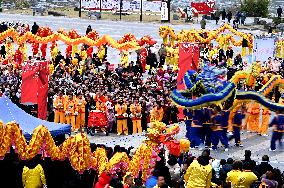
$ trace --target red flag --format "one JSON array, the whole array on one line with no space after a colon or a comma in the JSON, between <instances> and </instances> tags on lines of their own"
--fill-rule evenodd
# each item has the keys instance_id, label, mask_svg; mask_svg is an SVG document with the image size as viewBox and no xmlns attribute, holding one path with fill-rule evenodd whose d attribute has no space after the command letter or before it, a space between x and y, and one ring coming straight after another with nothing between
<instances>
[{"instance_id":1,"label":"red flag","mask_svg":"<svg viewBox=\"0 0 284 188\"><path fill-rule=\"evenodd\" d=\"M193 49L192 57L193 55L192 59L192 63L191 66L192 70L197 70L199 66L199 60L200 56L199 47L197 44L194 44L193 47L192 51Z\"/></svg>"},{"instance_id":2,"label":"red flag","mask_svg":"<svg viewBox=\"0 0 284 188\"><path fill-rule=\"evenodd\" d=\"M199 58L199 50L198 45L190 43L180 43L179 48L179 69L177 81L177 89L179 90L183 90L185 89L184 78L185 73L189 70L197 70L198 66Z\"/></svg>"},{"instance_id":3,"label":"red flag","mask_svg":"<svg viewBox=\"0 0 284 188\"><path fill-rule=\"evenodd\" d=\"M38 117L41 119L46 119L47 113L47 105L48 83L48 79L49 71L48 67L49 63L47 61L45 62L33 62L35 63L28 62L26 66L23 67L22 81L22 85L21 102L23 103L27 103L38 104Z\"/></svg>"},{"instance_id":4,"label":"red flag","mask_svg":"<svg viewBox=\"0 0 284 188\"><path fill-rule=\"evenodd\" d=\"M198 3L193 2L192 1L191 6L193 13L195 16L199 14L207 15L211 15L210 14L215 12L216 11L215 6L215 0L207 0L207 2L196 2Z\"/></svg>"},{"instance_id":5,"label":"red flag","mask_svg":"<svg viewBox=\"0 0 284 188\"><path fill-rule=\"evenodd\" d=\"M37 71L38 67L33 65L32 64L28 62L26 66L23 67L22 79L21 98L21 103L29 103L36 104L37 102L37 93L38 87Z\"/></svg>"},{"instance_id":6,"label":"red flag","mask_svg":"<svg viewBox=\"0 0 284 188\"><path fill-rule=\"evenodd\" d=\"M38 80L38 101L37 99L38 107L38 118L45 120L47 116L47 104L48 86L48 77L49 73L48 64L50 64L46 61L44 62L42 62L40 66Z\"/></svg>"},{"instance_id":7,"label":"red flag","mask_svg":"<svg viewBox=\"0 0 284 188\"><path fill-rule=\"evenodd\" d=\"M184 76L187 70L191 69L190 67L192 59L192 54L191 56L192 50L192 48L190 44L188 43L180 43L179 48L179 69L177 81L177 89L179 90L183 90L185 89L184 80Z\"/></svg>"}]
</instances>

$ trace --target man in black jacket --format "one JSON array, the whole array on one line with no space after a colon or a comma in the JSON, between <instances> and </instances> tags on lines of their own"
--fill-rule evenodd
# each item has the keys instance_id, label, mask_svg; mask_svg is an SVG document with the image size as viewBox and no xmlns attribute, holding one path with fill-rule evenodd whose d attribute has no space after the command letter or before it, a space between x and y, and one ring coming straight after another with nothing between
<instances>
[{"instance_id":1,"label":"man in black jacket","mask_svg":"<svg viewBox=\"0 0 284 188\"><path fill-rule=\"evenodd\" d=\"M152 68L157 68L158 62L157 64L157 59L155 54L151 52L151 50L148 51L148 56L146 58L146 64L149 65L150 65L150 70L151 72Z\"/></svg>"},{"instance_id":2,"label":"man in black jacket","mask_svg":"<svg viewBox=\"0 0 284 188\"><path fill-rule=\"evenodd\" d=\"M277 10L278 19L279 18L283 17L282 16L282 12L283 12L281 7L279 6Z\"/></svg>"},{"instance_id":3,"label":"man in black jacket","mask_svg":"<svg viewBox=\"0 0 284 188\"><path fill-rule=\"evenodd\" d=\"M260 164L255 167L255 171L257 172L258 178L259 178L268 171L272 171L273 169L273 168L269 163L269 157L266 155L265 154L262 158L262 160L261 164Z\"/></svg>"},{"instance_id":4,"label":"man in black jacket","mask_svg":"<svg viewBox=\"0 0 284 188\"><path fill-rule=\"evenodd\" d=\"M224 21L226 17L226 12L224 8L221 13L222 19Z\"/></svg>"},{"instance_id":5,"label":"man in black jacket","mask_svg":"<svg viewBox=\"0 0 284 188\"><path fill-rule=\"evenodd\" d=\"M232 17L232 12L230 10L227 15L228 23L230 24Z\"/></svg>"},{"instance_id":6,"label":"man in black jacket","mask_svg":"<svg viewBox=\"0 0 284 188\"><path fill-rule=\"evenodd\" d=\"M37 32L39 28L39 27L35 21L33 27L32 25L32 30L31 31L33 35L34 33L34 36Z\"/></svg>"},{"instance_id":7,"label":"man in black jacket","mask_svg":"<svg viewBox=\"0 0 284 188\"><path fill-rule=\"evenodd\" d=\"M248 163L249 163L252 168L254 169L256 165L256 162L255 161L251 159L251 151L249 150L245 150L245 160L242 160L243 164Z\"/></svg>"}]
</instances>

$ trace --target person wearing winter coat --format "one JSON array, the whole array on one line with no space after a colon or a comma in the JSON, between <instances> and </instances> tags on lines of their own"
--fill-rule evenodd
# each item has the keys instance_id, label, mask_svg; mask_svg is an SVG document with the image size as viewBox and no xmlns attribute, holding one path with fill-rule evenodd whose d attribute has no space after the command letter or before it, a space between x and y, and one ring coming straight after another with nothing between
<instances>
[{"instance_id":1,"label":"person wearing winter coat","mask_svg":"<svg viewBox=\"0 0 284 188\"><path fill-rule=\"evenodd\" d=\"M167 162L166 166L170 169L169 170L171 178L171 183L174 187L175 186L180 178L180 172L181 170L180 165L179 165L176 157L171 156Z\"/></svg>"}]
</instances>

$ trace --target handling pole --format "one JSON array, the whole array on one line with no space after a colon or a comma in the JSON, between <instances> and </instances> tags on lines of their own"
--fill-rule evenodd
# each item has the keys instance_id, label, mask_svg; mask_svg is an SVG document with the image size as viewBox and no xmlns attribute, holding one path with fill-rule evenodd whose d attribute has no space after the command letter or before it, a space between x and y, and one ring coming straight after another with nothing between
<instances>
[{"instance_id":1,"label":"handling pole","mask_svg":"<svg viewBox=\"0 0 284 188\"><path fill-rule=\"evenodd\" d=\"M143 0L141 0L140 5L140 22L144 21L143 20Z\"/></svg>"},{"instance_id":2,"label":"handling pole","mask_svg":"<svg viewBox=\"0 0 284 188\"><path fill-rule=\"evenodd\" d=\"M171 14L171 0L168 0L168 5L167 3L168 9L168 21L170 24L171 18L170 19Z\"/></svg>"},{"instance_id":3,"label":"handling pole","mask_svg":"<svg viewBox=\"0 0 284 188\"><path fill-rule=\"evenodd\" d=\"M120 0L120 20L122 20L122 3L123 5L122 1L123 0Z\"/></svg>"},{"instance_id":4,"label":"handling pole","mask_svg":"<svg viewBox=\"0 0 284 188\"><path fill-rule=\"evenodd\" d=\"M79 0L79 17L81 18L82 13L81 8L82 10L82 0Z\"/></svg>"}]
</instances>

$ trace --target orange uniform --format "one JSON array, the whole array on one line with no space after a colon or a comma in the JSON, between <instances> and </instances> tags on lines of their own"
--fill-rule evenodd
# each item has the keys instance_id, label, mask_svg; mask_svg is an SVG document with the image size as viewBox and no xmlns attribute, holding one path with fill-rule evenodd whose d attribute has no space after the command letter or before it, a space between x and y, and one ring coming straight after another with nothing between
<instances>
[{"instance_id":1,"label":"orange uniform","mask_svg":"<svg viewBox=\"0 0 284 188\"><path fill-rule=\"evenodd\" d=\"M133 134L140 133L142 132L141 119L142 116L141 113L142 108L140 104L131 104L130 107L130 111L132 115L133 129Z\"/></svg>"},{"instance_id":2,"label":"orange uniform","mask_svg":"<svg viewBox=\"0 0 284 188\"><path fill-rule=\"evenodd\" d=\"M122 134L123 133L127 135L128 135L127 116L126 118L125 116L127 109L127 105L125 104L117 104L115 107L116 114L117 120L117 131L118 135Z\"/></svg>"},{"instance_id":3,"label":"orange uniform","mask_svg":"<svg viewBox=\"0 0 284 188\"><path fill-rule=\"evenodd\" d=\"M103 102L100 100L99 99L96 103L96 110L99 110L105 112L106 111L106 107L105 102Z\"/></svg>"},{"instance_id":4,"label":"orange uniform","mask_svg":"<svg viewBox=\"0 0 284 188\"><path fill-rule=\"evenodd\" d=\"M157 121L161 122L163 118L163 114L164 114L163 108L157 109L159 108L155 107L151 110L150 116L150 120L151 122L156 121Z\"/></svg>"},{"instance_id":5,"label":"orange uniform","mask_svg":"<svg viewBox=\"0 0 284 188\"><path fill-rule=\"evenodd\" d=\"M76 120L76 129L83 128L85 125L85 108L86 102L84 98L82 97L81 99L79 98L76 99L76 110L78 114L77 113Z\"/></svg>"},{"instance_id":6,"label":"orange uniform","mask_svg":"<svg viewBox=\"0 0 284 188\"><path fill-rule=\"evenodd\" d=\"M54 100L53 104L55 116L54 114L54 122L57 123L63 123L61 124L65 123L65 114L64 110L65 102L65 98L62 96L57 96Z\"/></svg>"},{"instance_id":7,"label":"orange uniform","mask_svg":"<svg viewBox=\"0 0 284 188\"><path fill-rule=\"evenodd\" d=\"M267 135L268 131L270 117L271 113L270 110L264 107L262 107L262 124L260 128L260 134L263 135Z\"/></svg>"},{"instance_id":8,"label":"orange uniform","mask_svg":"<svg viewBox=\"0 0 284 188\"><path fill-rule=\"evenodd\" d=\"M248 124L247 127L249 131L255 132L259 132L259 124L260 110L260 106L259 104L254 102L254 103L251 104L250 108L251 108L248 121L247 120Z\"/></svg>"},{"instance_id":9,"label":"orange uniform","mask_svg":"<svg viewBox=\"0 0 284 188\"><path fill-rule=\"evenodd\" d=\"M233 119L236 113L241 107L241 105L238 105L235 107L230 111L228 123L228 130L229 132L233 132Z\"/></svg>"},{"instance_id":10,"label":"orange uniform","mask_svg":"<svg viewBox=\"0 0 284 188\"><path fill-rule=\"evenodd\" d=\"M76 129L76 127L75 116L77 112L76 109L76 103L74 99L73 98L71 99L67 99L66 103L65 104L65 109L64 107L66 118L66 122L67 124L71 124L72 128L72 131L75 131Z\"/></svg>"}]
</instances>

